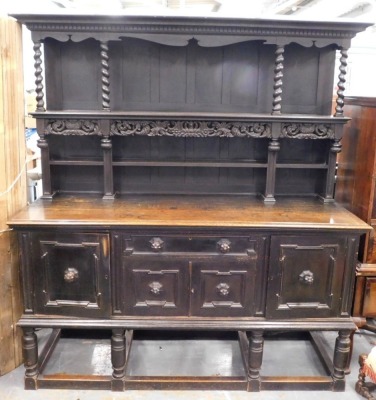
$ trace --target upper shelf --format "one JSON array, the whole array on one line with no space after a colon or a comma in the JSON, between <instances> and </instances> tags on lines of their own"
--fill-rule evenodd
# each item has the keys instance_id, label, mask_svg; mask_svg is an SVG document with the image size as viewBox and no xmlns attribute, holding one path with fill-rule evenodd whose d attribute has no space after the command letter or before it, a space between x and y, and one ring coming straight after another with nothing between
<instances>
[{"instance_id":1,"label":"upper shelf","mask_svg":"<svg viewBox=\"0 0 376 400\"><path fill-rule=\"evenodd\" d=\"M336 117L343 117L343 97L348 49L351 38L371 24L348 21L304 21L293 19L263 19L160 16L30 15L19 14L14 16L31 30L34 43L37 111L83 111L121 113L199 113L279 115L283 113L288 114L330 115L332 110L336 50L341 50ZM45 94L43 72L45 68Z\"/></svg>"}]
</instances>

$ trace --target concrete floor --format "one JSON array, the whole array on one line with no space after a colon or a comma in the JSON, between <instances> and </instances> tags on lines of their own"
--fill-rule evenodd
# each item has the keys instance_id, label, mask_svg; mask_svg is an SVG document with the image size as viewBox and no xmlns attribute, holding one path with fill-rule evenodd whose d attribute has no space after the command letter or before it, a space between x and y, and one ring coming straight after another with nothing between
<instances>
[{"instance_id":1,"label":"concrete floor","mask_svg":"<svg viewBox=\"0 0 376 400\"><path fill-rule=\"evenodd\" d=\"M247 400L293 400L297 399L312 400L339 399L344 400L362 399L354 390L358 374L357 360L360 353L368 353L376 343L376 335L360 330L354 336L354 352L351 365L351 372L347 377L346 391L339 393L316 391L266 391L258 393L251 393L235 391L133 391L119 392L87 390L57 390L41 389L37 391L24 391L23 386L24 367L22 366L0 378L0 400L110 400L114 399L131 400ZM136 375L146 368L149 375L165 374L164 367L182 375L189 375L192 370L198 375L197 371L206 368L212 368L214 373L226 375L237 375L241 367L238 358L238 348L233 340L223 341L207 340L176 342L169 342L169 350L162 339L151 342L141 338L133 345L130 362L129 374ZM78 373L83 372L83 364L90 364L93 372L106 374L111 372L109 361L109 342L106 338L94 339L75 339L62 337L50 361L46 373L68 370ZM315 355L305 340L290 340L270 337L265 344L262 375L285 374L314 375L316 369L320 374L320 367ZM194 344L197 350L184 353L189 355L179 359L179 363L171 364L171 358L183 346L188 346L191 351ZM324 334L330 347L336 336L332 331ZM151 358L158 353L159 360L165 356L166 363L149 363ZM205 354L210 354L211 360L208 364ZM281 367L273 370L277 364ZM40 341L44 340L42 332ZM132 361L132 356L136 361Z\"/></svg>"}]
</instances>

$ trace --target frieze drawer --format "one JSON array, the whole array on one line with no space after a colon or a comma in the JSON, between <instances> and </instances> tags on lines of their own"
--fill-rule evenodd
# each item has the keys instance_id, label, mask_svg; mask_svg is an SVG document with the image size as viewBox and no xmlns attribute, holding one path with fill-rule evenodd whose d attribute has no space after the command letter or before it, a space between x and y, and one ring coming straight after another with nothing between
<instances>
[{"instance_id":1,"label":"frieze drawer","mask_svg":"<svg viewBox=\"0 0 376 400\"><path fill-rule=\"evenodd\" d=\"M50 232L41 234L22 233L22 255L25 261L31 255L28 262L23 262L24 268L23 273L25 285L26 312L33 312L39 314L50 314L92 317L102 317L108 315L110 307L109 300L109 288L110 284L109 265L110 261L109 252L109 235L105 234L83 233L73 233L67 234ZM35 293L34 300L32 295L33 291Z\"/></svg>"},{"instance_id":2,"label":"frieze drawer","mask_svg":"<svg viewBox=\"0 0 376 400\"><path fill-rule=\"evenodd\" d=\"M221 236L197 236L193 235L179 236L169 236L156 233L149 235L134 235L124 238L125 243L124 246L126 252L135 254L140 253L197 253L201 254L205 253L210 254L246 254L249 249L249 242L250 238L246 236L237 236L235 237L227 235Z\"/></svg>"}]
</instances>

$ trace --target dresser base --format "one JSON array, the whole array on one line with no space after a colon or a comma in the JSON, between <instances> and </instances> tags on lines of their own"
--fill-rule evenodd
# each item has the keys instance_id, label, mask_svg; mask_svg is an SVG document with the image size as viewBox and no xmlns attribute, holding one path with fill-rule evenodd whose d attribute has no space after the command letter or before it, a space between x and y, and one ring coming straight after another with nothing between
<instances>
[{"instance_id":1,"label":"dresser base","mask_svg":"<svg viewBox=\"0 0 376 400\"><path fill-rule=\"evenodd\" d=\"M223 352L211 348L204 357L201 352L193 347L189 338L178 336L183 331L169 332L177 335L180 351L176 353L175 365L184 364L182 357L183 352L188 357L187 364L191 363L193 368L189 373L182 375L160 375L165 367L174 363L169 358L162 360L165 355L165 345L161 345L157 342L153 343L155 360L150 346L141 357L141 361L135 367L129 364L135 363L142 347L133 340L133 330L126 330L122 325L112 329L112 336L107 338L107 354L101 353L101 360L111 358L111 364L103 374L85 374L74 371L69 372L68 362L63 372L49 369L48 365L54 352L59 352L58 344L61 337L61 328L53 328L41 351L38 353L38 338L35 332L35 327L23 326L24 340L23 346L25 361L25 389L32 390L49 388L70 389L87 389L120 391L131 390L241 390L245 391L278 390L318 390L341 391L345 390L345 372L350 350L350 335L353 331L344 324L347 329L339 329L334 348L334 358L329 353L328 339L322 335L322 331L296 331L291 327L289 331L267 330L260 329L248 331L228 332L234 336L230 341L223 337L224 333L218 331L218 337L215 341L217 347L221 343L234 343L236 338L239 345L230 358L240 356L237 365L232 364L228 369L230 373L227 377L223 364L218 366L220 372L203 375L201 365L192 362L192 355L197 354L202 364L213 366L213 363L228 359L225 346ZM302 376L269 375L270 365L263 366L264 342L266 346L274 341L292 340L292 350L287 359L286 352L274 357L272 364L279 364L283 371L289 372L289 365L299 359L299 348L295 344L300 341L305 344L308 339L313 348L309 350L309 357L314 357L321 362L320 375L309 374ZM157 373L153 375L146 371L145 375L138 374L142 366L150 369L150 365L157 365ZM283 337L290 334L304 335L304 340ZM206 332L194 331L194 337L199 339L201 334L205 337ZM76 360L70 360L73 364L81 360L78 351ZM216 336L216 331L211 331L210 335ZM158 358L158 346L162 356ZM172 335L172 341L166 341L166 346L174 340ZM91 334L85 341L90 342ZM153 331L157 334L164 331ZM202 362L202 357L208 358ZM144 340L137 343L148 342ZM176 372L181 372L177 367Z\"/></svg>"}]
</instances>

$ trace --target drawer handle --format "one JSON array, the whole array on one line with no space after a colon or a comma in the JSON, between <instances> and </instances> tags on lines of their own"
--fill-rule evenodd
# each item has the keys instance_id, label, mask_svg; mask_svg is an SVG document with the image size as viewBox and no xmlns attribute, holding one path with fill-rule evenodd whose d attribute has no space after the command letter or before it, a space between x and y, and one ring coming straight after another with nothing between
<instances>
[{"instance_id":1,"label":"drawer handle","mask_svg":"<svg viewBox=\"0 0 376 400\"><path fill-rule=\"evenodd\" d=\"M149 242L151 245L151 249L156 252L160 251L162 250L164 245L164 241L160 238L158 237L154 237L156 238L152 238Z\"/></svg>"},{"instance_id":2,"label":"drawer handle","mask_svg":"<svg viewBox=\"0 0 376 400\"><path fill-rule=\"evenodd\" d=\"M230 291L229 292L230 286L228 284L224 283L221 283L217 285L216 288L220 295L225 297L228 296Z\"/></svg>"},{"instance_id":3,"label":"drawer handle","mask_svg":"<svg viewBox=\"0 0 376 400\"><path fill-rule=\"evenodd\" d=\"M299 281L305 284L309 285L313 284L314 280L314 274L309 270L304 270L299 276Z\"/></svg>"},{"instance_id":4,"label":"drawer handle","mask_svg":"<svg viewBox=\"0 0 376 400\"><path fill-rule=\"evenodd\" d=\"M154 294L155 295L160 295L162 292L163 285L159 282L155 281L149 284L150 290L150 292Z\"/></svg>"},{"instance_id":5,"label":"drawer handle","mask_svg":"<svg viewBox=\"0 0 376 400\"><path fill-rule=\"evenodd\" d=\"M79 278L79 274L77 269L69 267L64 272L64 278L65 282L70 283L72 283L78 280Z\"/></svg>"},{"instance_id":6,"label":"drawer handle","mask_svg":"<svg viewBox=\"0 0 376 400\"><path fill-rule=\"evenodd\" d=\"M220 253L226 253L230 251L231 247L231 242L227 239L222 239L217 242L218 249L219 248Z\"/></svg>"}]
</instances>

